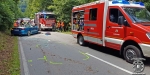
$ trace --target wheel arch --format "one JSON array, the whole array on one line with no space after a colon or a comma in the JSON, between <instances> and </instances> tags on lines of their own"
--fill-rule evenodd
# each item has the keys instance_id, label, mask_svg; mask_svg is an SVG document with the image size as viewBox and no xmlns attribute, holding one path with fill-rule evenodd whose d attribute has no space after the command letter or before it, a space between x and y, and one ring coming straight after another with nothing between
<instances>
[{"instance_id":1,"label":"wheel arch","mask_svg":"<svg viewBox=\"0 0 150 75\"><path fill-rule=\"evenodd\" d=\"M143 53L141 48L138 43L142 43L141 42L138 38L134 37L129 37L124 39L125 40L122 45L120 50L120 54L123 55L124 47L126 47L128 45L133 45L137 47L137 49L138 47L141 52L143 57Z\"/></svg>"},{"instance_id":2,"label":"wheel arch","mask_svg":"<svg viewBox=\"0 0 150 75\"><path fill-rule=\"evenodd\" d=\"M77 36L77 38L80 36L84 36L80 33L78 33ZM83 38L84 38L85 37L83 37Z\"/></svg>"}]
</instances>

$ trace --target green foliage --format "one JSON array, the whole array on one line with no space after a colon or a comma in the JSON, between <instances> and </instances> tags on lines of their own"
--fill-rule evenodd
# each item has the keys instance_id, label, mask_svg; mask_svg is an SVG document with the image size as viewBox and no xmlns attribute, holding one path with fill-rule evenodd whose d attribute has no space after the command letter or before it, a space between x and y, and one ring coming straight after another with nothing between
<instances>
[{"instance_id":1,"label":"green foliage","mask_svg":"<svg viewBox=\"0 0 150 75\"><path fill-rule=\"evenodd\" d=\"M59 20L63 20L67 23L70 22L71 14L72 7L78 5L85 3L91 2L93 1L97 1L95 0L26 0L28 3L27 8L25 14L27 17L34 18L34 14L37 12L45 10L46 11L51 11L55 12L56 16L57 14L57 19Z\"/></svg>"},{"instance_id":2,"label":"green foliage","mask_svg":"<svg viewBox=\"0 0 150 75\"><path fill-rule=\"evenodd\" d=\"M10 29L13 25L14 20L18 18L22 15L20 11L19 10L18 5L17 7L18 3L18 0L7 0L0 2L0 11L1 9L0 14L0 31L4 31Z\"/></svg>"},{"instance_id":3,"label":"green foliage","mask_svg":"<svg viewBox=\"0 0 150 75\"><path fill-rule=\"evenodd\" d=\"M25 0L29 2L28 3L27 8L25 13L27 17L34 18L34 14L37 12L45 10L46 11L52 11L56 14L57 18L57 20L62 20L66 23L68 24L71 20L71 15L72 7L83 4L95 1L98 1L96 0ZM144 2L148 10L150 10L150 0L138 0Z\"/></svg>"}]
</instances>

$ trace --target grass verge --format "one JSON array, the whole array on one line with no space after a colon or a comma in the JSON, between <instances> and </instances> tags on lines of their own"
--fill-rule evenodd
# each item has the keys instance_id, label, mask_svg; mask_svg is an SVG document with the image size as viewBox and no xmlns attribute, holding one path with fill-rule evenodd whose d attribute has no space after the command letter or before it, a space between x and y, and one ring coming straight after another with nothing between
<instances>
[{"instance_id":1,"label":"grass verge","mask_svg":"<svg viewBox=\"0 0 150 75\"><path fill-rule=\"evenodd\" d=\"M11 75L20 75L20 62L19 57L18 44L18 37L14 37L14 45L13 50L14 50L12 55L12 59L10 63L11 65L10 69Z\"/></svg>"},{"instance_id":2,"label":"grass verge","mask_svg":"<svg viewBox=\"0 0 150 75\"><path fill-rule=\"evenodd\" d=\"M8 34L0 32L0 40L4 40L2 41L0 41L0 75L20 75L20 62L19 58L18 45L18 37L10 36Z\"/></svg>"}]
</instances>

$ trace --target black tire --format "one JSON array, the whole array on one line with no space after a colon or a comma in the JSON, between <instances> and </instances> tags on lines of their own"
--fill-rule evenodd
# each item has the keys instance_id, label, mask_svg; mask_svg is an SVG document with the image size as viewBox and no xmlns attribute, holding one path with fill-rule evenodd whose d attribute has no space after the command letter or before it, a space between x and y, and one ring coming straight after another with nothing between
<instances>
[{"instance_id":1,"label":"black tire","mask_svg":"<svg viewBox=\"0 0 150 75\"><path fill-rule=\"evenodd\" d=\"M29 30L27 34L29 37L31 34L31 32Z\"/></svg>"},{"instance_id":2,"label":"black tire","mask_svg":"<svg viewBox=\"0 0 150 75\"><path fill-rule=\"evenodd\" d=\"M142 53L139 48L133 45L129 45L125 47L123 53L123 55L126 61L132 64L133 64L134 60L131 59L134 58L142 58L142 56L143 58Z\"/></svg>"},{"instance_id":3,"label":"black tire","mask_svg":"<svg viewBox=\"0 0 150 75\"><path fill-rule=\"evenodd\" d=\"M82 46L86 45L85 44L85 42L83 36L80 35L77 39L77 43Z\"/></svg>"}]
</instances>

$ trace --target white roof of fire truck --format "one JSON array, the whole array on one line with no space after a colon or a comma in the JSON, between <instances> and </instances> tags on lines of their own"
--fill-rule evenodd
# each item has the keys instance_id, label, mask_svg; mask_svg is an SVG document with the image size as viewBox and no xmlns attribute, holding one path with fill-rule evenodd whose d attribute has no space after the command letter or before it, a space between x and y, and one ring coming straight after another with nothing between
<instances>
[{"instance_id":1,"label":"white roof of fire truck","mask_svg":"<svg viewBox=\"0 0 150 75\"><path fill-rule=\"evenodd\" d=\"M52 12L37 12L39 13L34 13L37 14L55 14Z\"/></svg>"},{"instance_id":2,"label":"white roof of fire truck","mask_svg":"<svg viewBox=\"0 0 150 75\"><path fill-rule=\"evenodd\" d=\"M143 3L141 2L130 1L124 0L114 0L110 1L110 0L109 1L108 7L109 6L123 6L136 7L145 7ZM73 7L73 9L80 8L88 6L95 5L100 3L104 3L104 2L109 0L99 0L100 1L97 1L85 4Z\"/></svg>"}]
</instances>

